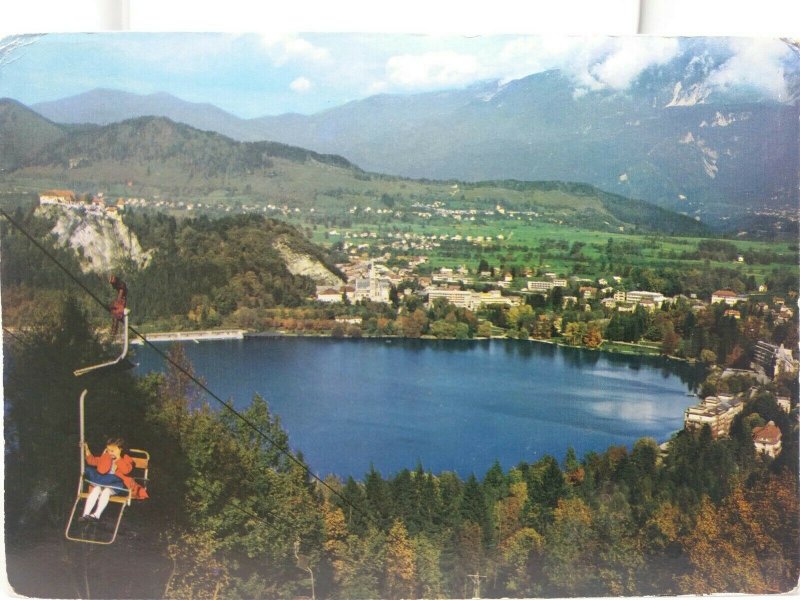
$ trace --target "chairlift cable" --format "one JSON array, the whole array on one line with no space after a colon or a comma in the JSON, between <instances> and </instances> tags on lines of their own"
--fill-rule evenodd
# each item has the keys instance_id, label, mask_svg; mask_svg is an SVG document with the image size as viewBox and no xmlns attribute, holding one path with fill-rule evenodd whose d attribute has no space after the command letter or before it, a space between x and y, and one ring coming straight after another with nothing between
<instances>
[{"instance_id":1,"label":"chairlift cable","mask_svg":"<svg viewBox=\"0 0 800 600\"><path fill-rule=\"evenodd\" d=\"M246 515L268 524L269 524L264 518L255 513L236 504L231 504L230 507ZM19 343L30 346L33 346L29 341L17 335L6 327L4 325L1 329ZM205 486L193 481L192 486L210 494L211 490ZM262 511L275 518L279 518L278 514L270 510L262 509Z\"/></svg>"},{"instance_id":2,"label":"chairlift cable","mask_svg":"<svg viewBox=\"0 0 800 600\"><path fill-rule=\"evenodd\" d=\"M199 379L173 360L130 324L129 329L160 356L183 374L236 417L282 454L299 466L311 477L352 508L368 517L371 516L355 504L313 472L309 467L265 433L250 420L221 398ZM77 285L82 289L103 308L107 309L106 303L101 299L56 258L23 227L7 214L6 210L0 209L0 214L30 241Z\"/></svg>"}]
</instances>

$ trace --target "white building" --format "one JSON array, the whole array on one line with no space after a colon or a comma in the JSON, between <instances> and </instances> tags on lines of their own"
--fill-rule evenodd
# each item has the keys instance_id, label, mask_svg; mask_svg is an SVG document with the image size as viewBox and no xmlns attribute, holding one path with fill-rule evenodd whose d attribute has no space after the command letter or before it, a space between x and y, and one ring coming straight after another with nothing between
<instances>
[{"instance_id":1,"label":"white building","mask_svg":"<svg viewBox=\"0 0 800 600\"><path fill-rule=\"evenodd\" d=\"M727 395L707 396L700 404L687 408L684 415L684 426L688 431L699 430L705 425L709 425L713 439L728 436L733 418L743 410L743 405L740 400Z\"/></svg>"},{"instance_id":2,"label":"white building","mask_svg":"<svg viewBox=\"0 0 800 600\"><path fill-rule=\"evenodd\" d=\"M554 287L555 287L552 281L543 281L529 280L527 283L527 289L531 291L542 292L548 292Z\"/></svg>"},{"instance_id":3,"label":"white building","mask_svg":"<svg viewBox=\"0 0 800 600\"><path fill-rule=\"evenodd\" d=\"M482 305L502 304L509 306L513 306L521 304L522 299L517 296L503 296L499 290L491 290L487 292L472 292L470 300L470 309L473 310L478 308Z\"/></svg>"},{"instance_id":4,"label":"white building","mask_svg":"<svg viewBox=\"0 0 800 600\"><path fill-rule=\"evenodd\" d=\"M657 292L641 291L627 291L625 301L631 303L638 304L647 301L652 302L656 307L660 307L664 300L663 294Z\"/></svg>"},{"instance_id":5,"label":"white building","mask_svg":"<svg viewBox=\"0 0 800 600\"><path fill-rule=\"evenodd\" d=\"M754 445L757 453L768 455L774 458L780 453L782 448L781 443L781 437L782 435L780 430L773 421L769 421L765 426L754 428L752 433Z\"/></svg>"},{"instance_id":6,"label":"white building","mask_svg":"<svg viewBox=\"0 0 800 600\"><path fill-rule=\"evenodd\" d=\"M329 303L333 303L342 302L342 292L334 288L322 286L317 288L316 297L318 301Z\"/></svg>"},{"instance_id":7,"label":"white building","mask_svg":"<svg viewBox=\"0 0 800 600\"><path fill-rule=\"evenodd\" d=\"M432 305L437 298L444 298L452 305L463 308L468 308L471 304L471 299L472 291L449 288L428 288L426 292L428 296L428 305Z\"/></svg>"},{"instance_id":8,"label":"white building","mask_svg":"<svg viewBox=\"0 0 800 600\"><path fill-rule=\"evenodd\" d=\"M730 290L718 290L711 295L711 304L722 302L730 306L733 306L739 302L744 302L748 300L747 296L737 294Z\"/></svg>"},{"instance_id":9,"label":"white building","mask_svg":"<svg viewBox=\"0 0 800 600\"><path fill-rule=\"evenodd\" d=\"M499 290L491 290L487 292L478 292L470 290L462 290L455 288L428 288L426 292L428 296L428 303L429 307L437 298L444 298L452 305L470 310L475 310L479 308L483 305L500 304L510 306L519 305L521 302L521 298L516 296L503 296Z\"/></svg>"}]
</instances>

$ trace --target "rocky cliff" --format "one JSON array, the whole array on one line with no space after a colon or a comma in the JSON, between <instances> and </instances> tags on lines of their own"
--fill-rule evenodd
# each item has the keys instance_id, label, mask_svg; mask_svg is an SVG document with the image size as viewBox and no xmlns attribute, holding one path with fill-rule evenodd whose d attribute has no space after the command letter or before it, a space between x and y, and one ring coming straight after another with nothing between
<instances>
[{"instance_id":1,"label":"rocky cliff","mask_svg":"<svg viewBox=\"0 0 800 600\"><path fill-rule=\"evenodd\" d=\"M139 268L145 268L151 260L152 252L143 250L139 241L118 216L85 206L41 205L36 210L36 215L49 219L55 223L50 233L61 245L72 248L78 254L81 268L85 273L92 272L104 274L114 271L120 264L131 262Z\"/></svg>"},{"instance_id":2,"label":"rocky cliff","mask_svg":"<svg viewBox=\"0 0 800 600\"><path fill-rule=\"evenodd\" d=\"M322 262L306 253L296 251L290 247L283 235L275 240L273 247L278 251L285 262L288 270L294 275L301 275L306 276L314 280L316 284L321 286L325 285L334 286L340 285L343 281L338 276L330 271Z\"/></svg>"}]
</instances>

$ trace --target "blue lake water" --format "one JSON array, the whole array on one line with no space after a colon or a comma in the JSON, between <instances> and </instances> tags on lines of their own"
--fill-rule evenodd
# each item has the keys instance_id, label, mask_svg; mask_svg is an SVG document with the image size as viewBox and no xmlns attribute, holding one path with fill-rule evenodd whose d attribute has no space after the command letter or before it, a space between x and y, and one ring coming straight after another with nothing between
<instances>
[{"instance_id":1,"label":"blue lake water","mask_svg":"<svg viewBox=\"0 0 800 600\"><path fill-rule=\"evenodd\" d=\"M506 470L521 461L534 462L549 453L561 461L568 446L574 447L579 457L589 450L602 451L611 445L632 445L638 438L648 436L662 442L682 426L683 410L697 399L687 396L699 373L685 364L658 358L629 357L516 340L455 341L306 338L273 337L184 343L187 355L210 389L239 408L246 406L256 392L265 398L289 435L291 448L302 451L313 472L321 476L331 473L361 479L373 464L384 476L418 464L435 473L450 470L466 476L473 472L481 478L497 459ZM146 347L135 350L140 374L165 369L161 357Z\"/></svg>"}]
</instances>

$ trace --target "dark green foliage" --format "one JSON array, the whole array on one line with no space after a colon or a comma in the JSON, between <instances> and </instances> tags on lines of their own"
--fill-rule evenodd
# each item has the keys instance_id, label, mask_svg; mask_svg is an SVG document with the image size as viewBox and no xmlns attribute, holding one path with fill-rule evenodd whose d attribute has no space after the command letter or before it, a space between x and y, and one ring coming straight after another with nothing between
<instances>
[{"instance_id":1,"label":"dark green foliage","mask_svg":"<svg viewBox=\"0 0 800 600\"><path fill-rule=\"evenodd\" d=\"M128 213L126 221L145 247L154 250L153 260L145 269L121 268L118 272L128 284L128 300L135 322L173 319L175 327L206 327L219 325L222 319L239 309L298 306L314 293L314 283L310 278L292 275L275 246L281 244L300 254L315 258L336 272L321 249L310 242L291 225L256 215L243 215L215 220L204 218L179 221L162 214ZM10 224L2 224L2 278L4 291L31 290L35 301L74 286L67 275ZM42 219L18 212L22 226L41 242L54 257L100 298L109 296L107 285L99 276L81 273L77 256L70 250L53 247L46 236L51 224ZM21 320L7 310L6 315L12 321ZM94 315L99 313L99 307L91 306ZM16 310L13 302L8 308Z\"/></svg>"},{"instance_id":2,"label":"dark green foliage","mask_svg":"<svg viewBox=\"0 0 800 600\"><path fill-rule=\"evenodd\" d=\"M551 456L506 472L496 462L480 481L473 475L464 480L454 473L429 474L421 465L385 478L373 467L361 482L351 478L342 484L331 477L329 489L310 479L301 455L292 452L287 435L265 399L256 396L242 414L250 426L226 411L220 412L178 368L137 381L128 374L75 380L70 371L109 351L91 336L86 313L70 298L57 313L17 339L5 339L6 457L6 525L13 559L33 539L59 540L77 476L77 397L83 383L89 386L87 434L95 452L109 435L121 435L153 455L149 500L132 508L122 527L134 534L97 559L121 556L133 571L144 567L134 539L147 539L147 554L170 567L129 582L132 596L145 597L291 597L310 594L309 567L315 575L317 597L376 597L387 584L390 529L402 527L409 533L405 552L415 560L413 583L427 594L460 598L472 590L467 576L479 572L488 576L483 588L498 596L674 594L696 589L709 566L737 558L713 585L716 591L776 592L791 589L797 577L797 423L778 408L771 388L763 386L734 421L729 438L713 440L709 431L676 433L663 453L650 438L580 458L568 450L563 467ZM751 426L772 419L782 429L785 448L777 461L754 456ZM112 595L114 581L101 568L83 595ZM58 560L79 572L84 564L74 545L61 546ZM711 523L727 528L710 548L693 532ZM173 348L170 359L192 372L179 347ZM54 577L49 596L69 595ZM749 551L748 539L759 551L739 557L731 548ZM736 545L725 545L726 530L735 536Z\"/></svg>"},{"instance_id":3,"label":"dark green foliage","mask_svg":"<svg viewBox=\"0 0 800 600\"><path fill-rule=\"evenodd\" d=\"M191 381L174 367L165 374L138 381L128 372L97 372L76 380L71 370L97 362L107 351L90 334L87 318L73 299L67 299L59 313L33 326L30 331L10 340L4 335L6 424L6 530L21 543L45 539L53 542L61 560L73 570L88 568L81 544L63 544L63 530L79 476L78 397L84 385L89 391L86 402L86 438L94 454L100 454L108 437L122 437L133 447L146 449L152 454L150 499L132 506L123 523L124 531L149 539L147 557L142 557L135 541L123 536L114 546L114 556L124 557L135 574L139 563L160 556L162 561L174 559L172 574L157 572L152 577L132 579L136 597L156 597L198 595L208 581L225 583L231 589L245 585L262 597L288 596L306 588L296 570L292 547L296 540L311 550L309 556L316 562L321 528L319 506L301 459L290 461L286 435L262 398L256 397L244 413L251 427L209 408ZM103 569L95 567L99 574L90 582L95 595L117 595ZM172 359L192 371L180 353L173 352ZM15 585L30 585L12 573ZM110 554L100 553L96 559L107 563ZM66 589L48 595L68 596ZM253 427L267 435L255 434Z\"/></svg>"},{"instance_id":4,"label":"dark green foliage","mask_svg":"<svg viewBox=\"0 0 800 600\"><path fill-rule=\"evenodd\" d=\"M290 225L258 216L244 215L216 220L200 219L179 222L160 216L153 220L146 214L140 216L135 214L129 218L129 225L146 239L155 231L163 230L168 236L154 238L156 254L152 264L145 270L130 275L129 288L146 290L147 294L131 295L131 307L140 319L185 315L200 302L209 311L224 316L237 308L251 308L299 305L314 289L312 281L304 277L291 275L274 245L277 241L285 243L294 250L322 258L322 253L305 239ZM199 325L204 325L202 313L200 317Z\"/></svg>"},{"instance_id":5,"label":"dark green foliage","mask_svg":"<svg viewBox=\"0 0 800 600\"><path fill-rule=\"evenodd\" d=\"M608 325L605 332L605 337L610 340L630 342L638 342L644 333L647 321L647 313L642 307L639 307L632 313L615 312Z\"/></svg>"},{"instance_id":6,"label":"dark green foliage","mask_svg":"<svg viewBox=\"0 0 800 600\"><path fill-rule=\"evenodd\" d=\"M314 161L353 170L354 166L340 156L324 155L300 148L273 142L240 143L213 132L202 132L186 125L158 117L141 117L98 128L80 128L70 131L68 135L43 149L35 158L35 163L40 165L67 164L70 157L79 154L90 163L111 159L116 162L143 162L157 165L173 161L193 175L209 177L223 175L228 177L247 174L257 169L272 167L271 158L281 158L296 162Z\"/></svg>"}]
</instances>

